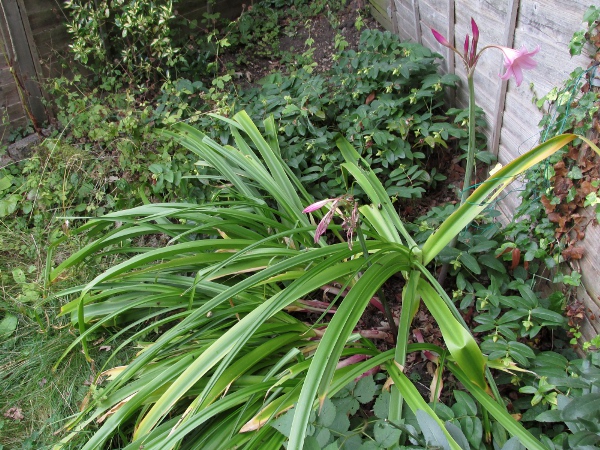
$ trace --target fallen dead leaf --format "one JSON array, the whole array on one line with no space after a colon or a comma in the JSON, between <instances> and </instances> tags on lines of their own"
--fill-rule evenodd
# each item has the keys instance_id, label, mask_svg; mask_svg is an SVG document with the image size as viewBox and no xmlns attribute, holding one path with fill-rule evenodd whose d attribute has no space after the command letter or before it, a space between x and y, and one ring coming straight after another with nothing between
<instances>
[{"instance_id":1,"label":"fallen dead leaf","mask_svg":"<svg viewBox=\"0 0 600 450\"><path fill-rule=\"evenodd\" d=\"M582 258L584 254L584 248L582 247L570 246L572 247L568 247L562 251L562 255L565 260L577 260L582 259Z\"/></svg>"},{"instance_id":2,"label":"fallen dead leaf","mask_svg":"<svg viewBox=\"0 0 600 450\"><path fill-rule=\"evenodd\" d=\"M4 417L5 417L12 420L19 421L23 420L25 417L22 412L22 409L17 407L11 407L4 413Z\"/></svg>"}]
</instances>

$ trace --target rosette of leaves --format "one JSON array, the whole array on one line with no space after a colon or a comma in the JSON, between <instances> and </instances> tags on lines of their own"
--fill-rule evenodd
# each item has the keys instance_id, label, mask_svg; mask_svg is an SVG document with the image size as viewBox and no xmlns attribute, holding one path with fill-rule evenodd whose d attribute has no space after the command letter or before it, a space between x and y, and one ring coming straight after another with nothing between
<instances>
[{"instance_id":1,"label":"rosette of leaves","mask_svg":"<svg viewBox=\"0 0 600 450\"><path fill-rule=\"evenodd\" d=\"M179 124L166 133L198 156L201 164L213 167L223 190L218 202L207 204L151 204L111 214L88 223L76 232L89 232L89 244L48 272L48 282L55 282L71 267L90 262L99 252L127 257L88 283L61 293L76 296L62 308L81 332L71 347L81 343L87 355L88 338L104 326L119 325L119 336L130 331L122 346L135 342L142 349L128 365L105 370L95 383L89 403L68 427L71 432L62 442L66 443L99 425L82 448L103 448L109 440L123 448L280 448L285 441L288 449L303 449L312 415L353 379L377 366L383 367L391 381L388 421L401 425L404 405L442 433L450 449L459 449L461 438L431 408L402 370L408 352L425 350L437 353L451 372L499 425L529 448L542 449L541 444L508 413L486 366L486 359L453 303L425 266L508 185L515 176L576 138L572 135L557 136L510 163L475 190L466 203L440 225L421 247L416 244L399 217L383 185L350 143L342 137L336 143L345 161L341 166L365 192L371 203L360 206L362 242L351 247L344 242L328 245L324 237L314 241L315 225L301 210L314 200L282 160L274 119L264 121L264 137L245 112L230 118L218 118L230 126L234 145L222 145L190 126ZM371 298L390 277L398 273L406 279L395 347L383 352L354 331ZM293 314L316 289L337 282L344 293L331 302L336 311L329 323L306 323ZM424 344L408 344L411 322L422 299L441 330L446 348ZM294 406L294 416L287 436L266 424ZM135 246L138 236L163 235L169 244L159 248ZM359 362L338 368L340 358L353 356ZM343 241L338 226L332 226L332 235Z\"/></svg>"}]
</instances>

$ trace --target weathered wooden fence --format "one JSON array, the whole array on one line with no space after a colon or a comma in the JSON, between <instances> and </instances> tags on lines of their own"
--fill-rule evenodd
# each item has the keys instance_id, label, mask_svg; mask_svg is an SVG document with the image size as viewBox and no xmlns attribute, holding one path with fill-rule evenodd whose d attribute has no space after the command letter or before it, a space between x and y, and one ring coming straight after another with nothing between
<instances>
[{"instance_id":1,"label":"weathered wooden fence","mask_svg":"<svg viewBox=\"0 0 600 450\"><path fill-rule=\"evenodd\" d=\"M28 118L32 118L41 123L48 117L42 101L42 92L38 81L43 78L42 70L40 65L41 59L35 42L30 20L23 0L1 0L0 5L0 48L3 54L0 60L0 108L2 112L2 125L0 129L0 136L4 136L6 130L25 124ZM35 25L37 16L33 15ZM55 18L52 23L57 23Z\"/></svg>"},{"instance_id":2,"label":"weathered wooden fence","mask_svg":"<svg viewBox=\"0 0 600 450\"><path fill-rule=\"evenodd\" d=\"M52 109L44 106L43 82L50 77L59 75L65 70L60 63L60 57L68 53L69 35L66 27L67 13L63 8L63 0L0 0L0 87L0 141L7 139L6 131L24 125L32 116L40 125L46 121ZM254 0L179 0L175 5L177 13L189 19L201 19L205 12L219 12L223 17L234 18L240 14L243 4L252 4Z\"/></svg>"},{"instance_id":3,"label":"weathered wooden fence","mask_svg":"<svg viewBox=\"0 0 600 450\"><path fill-rule=\"evenodd\" d=\"M456 92L455 99L457 106L466 107L468 101L464 65L452 51L440 45L433 36L429 28L435 28L458 48L462 48L466 34L470 32L470 18L474 18L479 25L480 35L479 48L492 44L518 48L524 45L530 50L538 45L542 48L536 58L538 65L534 70L525 72L525 81L518 88L514 80L504 81L497 76L504 71L502 53L492 49L483 54L478 63L475 78L477 103L485 112L488 125L486 132L490 149L497 155L500 163L505 164L537 144L540 136L539 122L543 116L534 103L536 99L546 94L554 87L559 87L577 67L587 67L590 62L589 56L569 57L568 44L574 32L580 30L582 17L587 8L597 0L371 0L372 10L383 25L404 39L418 42L444 55L443 70L460 75L464 87ZM586 247L585 257L580 261L583 283L577 293L587 307L588 311L583 328L584 337L588 339L600 333L600 250L600 226L590 225L583 243ZM502 199L497 208L510 220L520 200L518 193L520 185L513 184L511 193Z\"/></svg>"}]
</instances>

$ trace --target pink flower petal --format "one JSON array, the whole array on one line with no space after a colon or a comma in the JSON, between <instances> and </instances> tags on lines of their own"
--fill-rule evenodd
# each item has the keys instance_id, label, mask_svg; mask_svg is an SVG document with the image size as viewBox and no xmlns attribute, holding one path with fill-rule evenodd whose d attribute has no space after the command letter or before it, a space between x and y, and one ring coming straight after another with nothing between
<instances>
[{"instance_id":1,"label":"pink flower petal","mask_svg":"<svg viewBox=\"0 0 600 450\"><path fill-rule=\"evenodd\" d=\"M360 375L354 379L355 382L359 381L361 379L371 375L375 375L377 373L381 370L380 366L378 365Z\"/></svg>"},{"instance_id":2,"label":"pink flower petal","mask_svg":"<svg viewBox=\"0 0 600 450\"><path fill-rule=\"evenodd\" d=\"M436 29L431 28L432 33L437 41L444 46L450 48L452 48L451 44L449 42L442 34L435 30Z\"/></svg>"},{"instance_id":3,"label":"pink flower petal","mask_svg":"<svg viewBox=\"0 0 600 450\"><path fill-rule=\"evenodd\" d=\"M321 208L334 199L323 199L325 200L318 201L306 207L302 212L305 213L310 213L315 211Z\"/></svg>"},{"instance_id":4,"label":"pink flower petal","mask_svg":"<svg viewBox=\"0 0 600 450\"><path fill-rule=\"evenodd\" d=\"M474 42L477 42L479 38L479 30L477 25L473 18L471 18L471 23L473 38Z\"/></svg>"},{"instance_id":5,"label":"pink flower petal","mask_svg":"<svg viewBox=\"0 0 600 450\"><path fill-rule=\"evenodd\" d=\"M356 354L338 362L336 369L338 369L366 360L369 356L362 354Z\"/></svg>"},{"instance_id":6,"label":"pink flower petal","mask_svg":"<svg viewBox=\"0 0 600 450\"><path fill-rule=\"evenodd\" d=\"M333 218L335 212L335 208L332 208L322 219L318 225L315 231L315 235L314 240L315 244L319 242L320 237L325 233L330 223Z\"/></svg>"},{"instance_id":7,"label":"pink flower petal","mask_svg":"<svg viewBox=\"0 0 600 450\"><path fill-rule=\"evenodd\" d=\"M477 25L473 18L471 18L471 23L473 39L472 39L470 52L469 59L469 63L472 67L475 63L475 61L477 52L477 48L479 36L479 30Z\"/></svg>"}]
</instances>

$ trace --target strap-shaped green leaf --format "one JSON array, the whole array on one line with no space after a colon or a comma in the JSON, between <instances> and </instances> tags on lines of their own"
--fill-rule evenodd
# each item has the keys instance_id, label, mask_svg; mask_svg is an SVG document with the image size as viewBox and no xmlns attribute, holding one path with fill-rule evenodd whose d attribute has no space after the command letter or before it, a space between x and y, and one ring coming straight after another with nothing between
<instances>
[{"instance_id":1,"label":"strap-shaped green leaf","mask_svg":"<svg viewBox=\"0 0 600 450\"><path fill-rule=\"evenodd\" d=\"M346 162L341 166L351 173L361 187L367 194L375 206L381 205L383 217L391 222L411 249L417 245L405 228L386 191L374 172L370 168L365 160L358 154L354 148L344 137L340 137L336 142ZM364 169L359 166L359 162L362 162L365 167Z\"/></svg>"},{"instance_id":2,"label":"strap-shaped green leaf","mask_svg":"<svg viewBox=\"0 0 600 450\"><path fill-rule=\"evenodd\" d=\"M318 395L321 401L327 396L330 389L330 383L340 356L348 338L356 325L368 303L377 290L389 277L398 272L408 270L409 264L408 248L401 251L396 251L388 253L376 252L370 258L370 266L359 280L352 288L338 308L323 337L315 354L303 386L295 413L289 441L288 449L302 450L310 414L312 410L314 398Z\"/></svg>"},{"instance_id":3,"label":"strap-shaped green leaf","mask_svg":"<svg viewBox=\"0 0 600 450\"><path fill-rule=\"evenodd\" d=\"M406 402L413 412L423 411L429 415L440 427L448 441L449 445L452 450L461 450L460 447L446 429L444 423L424 400L422 396L411 381L407 378L397 365L388 363L386 367L396 387L401 393Z\"/></svg>"},{"instance_id":4,"label":"strap-shaped green leaf","mask_svg":"<svg viewBox=\"0 0 600 450\"><path fill-rule=\"evenodd\" d=\"M513 181L515 177L539 162L540 162L580 136L570 134L565 134L553 138L536 147L508 164L482 183L454 213L446 220L440 226L428 239L422 247L423 255L423 264L427 264L457 235L468 225L498 196L501 191Z\"/></svg>"},{"instance_id":5,"label":"strap-shaped green leaf","mask_svg":"<svg viewBox=\"0 0 600 450\"><path fill-rule=\"evenodd\" d=\"M434 317L443 335L445 344L453 358L457 363L477 386L484 390L488 390L488 386L484 376L486 360L475 340L468 330L465 329L456 319L450 310L432 286L426 280L419 280L418 291L427 307Z\"/></svg>"}]
</instances>

